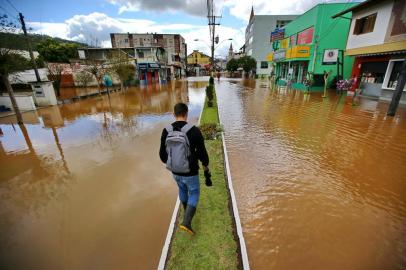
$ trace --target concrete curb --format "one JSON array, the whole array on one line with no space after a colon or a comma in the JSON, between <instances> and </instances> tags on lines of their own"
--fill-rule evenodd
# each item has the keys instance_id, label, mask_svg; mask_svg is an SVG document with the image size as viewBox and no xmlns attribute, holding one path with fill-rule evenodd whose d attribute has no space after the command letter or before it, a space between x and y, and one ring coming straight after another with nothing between
<instances>
[{"instance_id":1,"label":"concrete curb","mask_svg":"<svg viewBox=\"0 0 406 270\"><path fill-rule=\"evenodd\" d=\"M169 226L165 242L162 250L161 255L158 266L157 270L164 270L169 250L169 249L173 234L175 230L175 224L179 208L180 202L178 197L176 201L171 220Z\"/></svg>"},{"instance_id":2,"label":"concrete curb","mask_svg":"<svg viewBox=\"0 0 406 270\"><path fill-rule=\"evenodd\" d=\"M250 269L247 251L240 218L238 210L237 203L235 195L231 173L228 156L225 140L224 133L223 131L221 134L223 146L225 166L226 166L226 175L228 183L228 187L230 192L231 200L236 227L239 240L240 249L242 262L242 266L244 270L248 270ZM218 115L220 124L222 125L219 108L218 109Z\"/></svg>"}]
</instances>

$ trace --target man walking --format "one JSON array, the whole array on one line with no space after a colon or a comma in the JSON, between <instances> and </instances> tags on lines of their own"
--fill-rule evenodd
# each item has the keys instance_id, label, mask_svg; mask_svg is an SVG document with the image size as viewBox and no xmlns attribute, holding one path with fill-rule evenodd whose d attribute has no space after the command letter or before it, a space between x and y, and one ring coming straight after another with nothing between
<instances>
[{"instance_id":1,"label":"man walking","mask_svg":"<svg viewBox=\"0 0 406 270\"><path fill-rule=\"evenodd\" d=\"M180 228L193 235L194 233L191 225L193 217L195 213L200 194L199 173L198 175L199 168L198 161L200 160L203 166L206 179L206 185L211 186L210 172L208 167L209 159L205 146L202 134L198 127L187 123L188 111L187 105L183 103L179 103L174 106L174 115L177 120L162 131L160 150L160 158L166 165L167 169L171 171L179 189L179 198L185 211L184 218Z\"/></svg>"}]
</instances>

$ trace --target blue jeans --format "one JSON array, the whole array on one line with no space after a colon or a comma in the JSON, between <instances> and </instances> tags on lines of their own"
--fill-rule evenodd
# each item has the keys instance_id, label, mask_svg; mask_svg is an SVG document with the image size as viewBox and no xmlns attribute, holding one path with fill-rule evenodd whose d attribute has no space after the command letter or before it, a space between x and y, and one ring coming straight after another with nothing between
<instances>
[{"instance_id":1,"label":"blue jeans","mask_svg":"<svg viewBox=\"0 0 406 270\"><path fill-rule=\"evenodd\" d=\"M198 199L199 201L200 192L199 175L191 176L181 176L173 174L173 176L178 186L179 190L179 198L182 203L186 203L192 206L197 207Z\"/></svg>"}]
</instances>

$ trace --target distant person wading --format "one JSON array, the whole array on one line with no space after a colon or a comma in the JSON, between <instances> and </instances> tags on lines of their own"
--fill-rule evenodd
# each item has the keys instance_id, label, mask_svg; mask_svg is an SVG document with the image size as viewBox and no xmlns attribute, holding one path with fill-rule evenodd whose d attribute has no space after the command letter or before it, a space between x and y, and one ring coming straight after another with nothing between
<instances>
[{"instance_id":1,"label":"distant person wading","mask_svg":"<svg viewBox=\"0 0 406 270\"><path fill-rule=\"evenodd\" d=\"M205 146L202 134L198 127L187 123L188 111L187 105L183 103L179 103L174 106L174 115L177 120L162 131L160 150L159 154L162 162L166 164L167 169L171 171L179 189L179 198L183 206L185 212L183 221L179 228L193 235L192 220L195 214L200 194L199 172L199 166L198 161L201 161L204 171L207 187L212 185L210 172L208 167L209 159Z\"/></svg>"}]
</instances>

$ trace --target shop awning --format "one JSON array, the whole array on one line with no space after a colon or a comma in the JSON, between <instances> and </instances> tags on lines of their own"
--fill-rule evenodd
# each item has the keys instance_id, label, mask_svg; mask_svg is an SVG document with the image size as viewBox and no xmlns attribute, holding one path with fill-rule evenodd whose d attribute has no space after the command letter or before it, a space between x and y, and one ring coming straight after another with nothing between
<instances>
[{"instance_id":1,"label":"shop awning","mask_svg":"<svg viewBox=\"0 0 406 270\"><path fill-rule=\"evenodd\" d=\"M141 70L157 70L161 68L161 66L157 63L138 63L137 66L138 69Z\"/></svg>"},{"instance_id":2,"label":"shop awning","mask_svg":"<svg viewBox=\"0 0 406 270\"><path fill-rule=\"evenodd\" d=\"M394 42L377 45L348 49L345 51L345 55L350 56L359 56L374 55L395 54L404 53L406 52L405 47L406 49L406 41L401 41L399 42Z\"/></svg>"}]
</instances>

